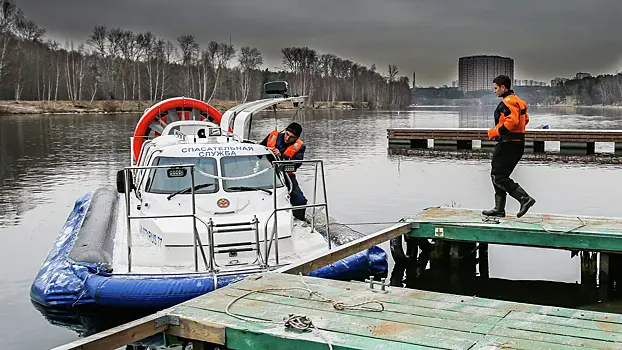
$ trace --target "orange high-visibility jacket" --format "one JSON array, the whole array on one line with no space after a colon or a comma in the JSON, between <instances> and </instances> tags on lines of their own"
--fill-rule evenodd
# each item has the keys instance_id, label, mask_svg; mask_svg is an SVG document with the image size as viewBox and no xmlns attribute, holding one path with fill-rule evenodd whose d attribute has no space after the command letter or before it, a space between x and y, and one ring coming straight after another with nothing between
<instances>
[{"instance_id":1,"label":"orange high-visibility jacket","mask_svg":"<svg viewBox=\"0 0 622 350\"><path fill-rule=\"evenodd\" d=\"M292 159L297 152L302 148L303 142L298 138L292 145L288 146L282 154L288 158ZM269 135L267 142L267 147L271 148L275 148L278 136L279 136L279 131L273 130ZM293 172L288 172L288 174L293 174Z\"/></svg>"},{"instance_id":2,"label":"orange high-visibility jacket","mask_svg":"<svg viewBox=\"0 0 622 350\"><path fill-rule=\"evenodd\" d=\"M510 111L510 115L501 115L498 123L496 127L500 132L503 138L510 138L515 135L509 135L500 131L502 125L508 130L509 134L525 134L525 128L529 121L529 116L527 112L527 103L514 94L510 94L501 101Z\"/></svg>"}]
</instances>

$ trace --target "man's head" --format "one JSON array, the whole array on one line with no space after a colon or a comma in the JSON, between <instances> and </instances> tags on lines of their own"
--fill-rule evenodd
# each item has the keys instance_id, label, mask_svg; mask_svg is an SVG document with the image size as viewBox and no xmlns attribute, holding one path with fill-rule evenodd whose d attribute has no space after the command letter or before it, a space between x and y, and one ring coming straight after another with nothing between
<instances>
[{"instance_id":1,"label":"man's head","mask_svg":"<svg viewBox=\"0 0 622 350\"><path fill-rule=\"evenodd\" d=\"M300 136L302 132L302 126L296 122L292 122L285 130L284 137L284 141L287 143L292 143L296 141Z\"/></svg>"},{"instance_id":2,"label":"man's head","mask_svg":"<svg viewBox=\"0 0 622 350\"><path fill-rule=\"evenodd\" d=\"M503 94L511 89L511 81L509 77L505 75L500 75L493 79L493 83L494 93L499 97L503 95Z\"/></svg>"}]
</instances>

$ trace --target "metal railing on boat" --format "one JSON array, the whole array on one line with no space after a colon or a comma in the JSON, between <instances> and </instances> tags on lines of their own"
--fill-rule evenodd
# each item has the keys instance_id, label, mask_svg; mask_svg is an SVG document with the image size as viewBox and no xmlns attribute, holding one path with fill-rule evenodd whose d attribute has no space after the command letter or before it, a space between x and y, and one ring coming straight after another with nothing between
<instances>
[{"instance_id":1,"label":"metal railing on boat","mask_svg":"<svg viewBox=\"0 0 622 350\"><path fill-rule=\"evenodd\" d=\"M276 234L278 226L277 214L279 211L300 209L307 208L313 208L311 227L312 232L315 228L315 209L318 207L325 207L325 215L326 233L329 251L332 247L329 225L329 220L324 168L322 160L275 160L271 163L275 170L273 173L274 177L273 182L273 202L274 206L273 211L266 220L264 228L264 237L266 260L266 268L268 265L268 259L273 241L275 246L275 264L279 265L278 242L278 235ZM277 174L279 169L293 186L287 172L295 170L295 164L311 164L315 164L314 177L313 204L294 206L288 206L279 208L277 204L276 190L277 186ZM322 176L322 186L324 199L323 203L316 203L317 197L318 164L321 166ZM274 215L273 230L270 240L268 245L268 221ZM291 193L292 188L288 189Z\"/></svg>"},{"instance_id":2,"label":"metal railing on boat","mask_svg":"<svg viewBox=\"0 0 622 350\"><path fill-rule=\"evenodd\" d=\"M196 215L195 188L195 179L194 172L195 164L183 164L181 165L163 165L141 166L132 166L124 168L124 178L126 213L127 247L128 251L127 261L128 265L128 273L131 272L132 262L132 234L131 219L168 218L176 218L191 217L193 221L193 226L194 236L193 243L195 272L198 272L198 256L197 243L200 248L202 256L207 267L207 261L205 254L196 225L197 216ZM191 184L191 203L192 214L161 215L145 216L141 215L135 216L131 216L130 202L131 188L128 174L132 170L167 169L173 168L190 168Z\"/></svg>"},{"instance_id":3,"label":"metal railing on boat","mask_svg":"<svg viewBox=\"0 0 622 350\"><path fill-rule=\"evenodd\" d=\"M142 219L192 218L192 225L194 233L193 245L194 257L194 271L199 272L198 254L200 253L207 271L215 273L219 267L215 260L215 252L214 233L225 232L235 229L222 229L226 227L239 227L235 230L251 230L255 231L255 249L257 255L253 263L263 270L270 268L269 258L273 243L274 249L275 265L279 267L278 232L278 211L293 210L307 208L314 208L311 223L311 230L315 230L315 210L319 207L325 207L325 225L328 250L332 249L331 239L329 227L329 220L324 168L322 160L274 160L272 164L274 177L272 192L274 208L266 220L264 227L264 255L262 256L259 239L259 221L255 215L252 221L223 224L215 224L211 217L207 222L196 215L195 178L195 164L139 166L124 167L124 179L126 211L127 249L127 273L132 272L132 233L131 220ZM131 192L129 174L142 170L159 169L172 169L189 168L191 177L191 213L187 214L157 215L131 215L130 198ZM283 178L292 183L287 172L293 171L296 164L310 164L315 164L314 175L313 204L279 207L277 203L277 179L279 172L283 174ZM207 227L209 259L206 255L197 228L197 220ZM321 166L322 176L323 202L317 204L317 189L318 167ZM272 233L268 239L268 222L274 216ZM239 226L250 226L251 228L240 229ZM219 179L227 180L227 178L214 176ZM289 189L291 194L293 185Z\"/></svg>"}]
</instances>

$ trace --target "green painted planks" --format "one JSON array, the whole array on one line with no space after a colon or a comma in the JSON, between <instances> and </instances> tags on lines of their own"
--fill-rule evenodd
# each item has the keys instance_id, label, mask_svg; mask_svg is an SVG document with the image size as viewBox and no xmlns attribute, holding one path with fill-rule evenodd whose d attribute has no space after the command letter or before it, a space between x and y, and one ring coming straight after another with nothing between
<instances>
[{"instance_id":1,"label":"green painted planks","mask_svg":"<svg viewBox=\"0 0 622 350\"><path fill-rule=\"evenodd\" d=\"M417 349L435 348L454 349L484 349L496 346L512 349L546 348L559 350L570 348L622 349L622 315L534 305L390 287L388 293L371 290L366 283L355 283L308 277L303 277L310 289L328 298L351 304L374 299L384 303L386 309L382 312L335 310L330 303L309 299L308 293L300 291L263 291L264 288L305 287L300 276L285 274L265 274L260 278L243 280L183 304L184 316L190 311L198 318L217 323L227 322L227 343L241 349L304 348L319 349L327 345L315 334L297 334L285 329L281 323L282 317L291 313L308 316L334 344L341 344L343 348L408 348L412 344ZM247 296L233 306L232 313L275 321L279 324L263 324L236 319L224 313L227 303L250 290L261 291Z\"/></svg>"},{"instance_id":2,"label":"green painted planks","mask_svg":"<svg viewBox=\"0 0 622 350\"><path fill-rule=\"evenodd\" d=\"M421 223L419 228L414 229L408 234L409 236L425 238L436 238L435 233L435 228L443 228L443 239L460 241L481 242L497 244L516 245L549 248L580 249L599 251L609 251L622 252L622 236L613 234L609 237L601 235L577 233L569 234L559 234L533 230L529 231L525 230L491 226L460 226L426 223Z\"/></svg>"},{"instance_id":3,"label":"green painted planks","mask_svg":"<svg viewBox=\"0 0 622 350\"><path fill-rule=\"evenodd\" d=\"M439 302L432 300L419 299L402 293L415 293L419 291L397 288L392 288L390 293L375 293L367 288L368 284L358 284L329 280L322 280L318 283L316 279L304 278L312 290L339 300L345 299L352 303L375 299L384 303L387 310L397 312L423 316L430 316L443 319L466 320L481 323L495 324L509 311L473 306L453 300L450 302ZM276 287L280 285L276 280L261 279L252 283L235 283L232 288L248 290L255 290L261 288ZM303 287L299 275L295 281L283 281L282 285ZM268 293L284 295L288 292L275 292Z\"/></svg>"},{"instance_id":4,"label":"green painted planks","mask_svg":"<svg viewBox=\"0 0 622 350\"><path fill-rule=\"evenodd\" d=\"M373 338L369 338L325 332L320 333L316 330L304 334L305 336L301 337L301 333L287 330L278 332L272 332L273 329L260 332L247 331L229 327L226 331L227 345L228 349L271 350L284 349L298 350L302 349L307 350L325 350L329 349L327 343L320 343L327 340L330 341L334 350L347 349L352 349L369 350L373 349L382 350L388 349L405 350L422 350L443 349L445 348L438 348L426 347L409 344L378 340ZM283 333L287 333L285 338Z\"/></svg>"},{"instance_id":5,"label":"green painted planks","mask_svg":"<svg viewBox=\"0 0 622 350\"><path fill-rule=\"evenodd\" d=\"M551 324L556 325L578 327L576 328L604 331L615 333L622 336L622 324L599 321L595 321L578 319L548 315L544 315L531 313L512 311L504 318L507 320L511 319L512 320L524 321Z\"/></svg>"},{"instance_id":6,"label":"green painted planks","mask_svg":"<svg viewBox=\"0 0 622 350\"><path fill-rule=\"evenodd\" d=\"M539 231L555 233L559 233L570 231L568 234L584 233L593 234L612 235L620 237L622 234L622 219L618 218L583 216L584 217L538 213L529 213L521 218L516 218L511 215L501 218L496 218L500 221L497 223L491 221L485 222L482 221L483 217L480 209L467 209L457 208L442 207L438 208L430 208L403 219L407 222L427 223L441 225L441 224L463 226L494 227L494 226L506 229L516 229L532 231Z\"/></svg>"},{"instance_id":7,"label":"green painted planks","mask_svg":"<svg viewBox=\"0 0 622 350\"><path fill-rule=\"evenodd\" d=\"M403 323L372 319L346 314L341 314L331 311L322 311L289 306L247 299L241 299L232 307L231 312L244 316L275 321L281 321L284 316L291 314L304 315L308 316L316 327L332 333L344 333L378 339L395 341L423 346L428 346L449 349L465 349L476 343L482 335L431 327L417 326ZM200 309L210 312L223 312L230 301L235 298L212 292L210 298L201 298L200 302L193 304L194 308ZM243 327L247 322L240 320L239 325Z\"/></svg>"},{"instance_id":8,"label":"green painted planks","mask_svg":"<svg viewBox=\"0 0 622 350\"><path fill-rule=\"evenodd\" d=\"M564 345L532 340L508 338L495 336L486 336L486 337L469 349L470 350L510 349L522 350L545 349L553 350L594 349L601 349L599 348L590 348Z\"/></svg>"},{"instance_id":9,"label":"green painted planks","mask_svg":"<svg viewBox=\"0 0 622 350\"><path fill-rule=\"evenodd\" d=\"M206 321L221 324L226 327L226 344L229 349L268 349L267 345L271 346L270 350L293 348L292 344L296 345L298 349L329 349L324 339L317 335L316 331L301 333L288 330L283 326L243 321L230 316L222 312L210 312L205 310L184 306L176 306L172 314L179 315L199 321ZM392 341L384 340L342 333L330 333L324 332L326 338L330 339L334 349L394 349L403 350L412 349L417 350L430 348Z\"/></svg>"},{"instance_id":10,"label":"green painted planks","mask_svg":"<svg viewBox=\"0 0 622 350\"><path fill-rule=\"evenodd\" d=\"M388 287L388 293L370 290L367 283L355 281L348 282L310 277L303 278L312 290L320 292L326 290L348 298L355 294L358 299L374 298L382 302L416 307L420 310L427 311L445 310L451 312L456 312L476 316L490 316L497 319L512 311L521 311L547 315L622 324L622 315L618 314L606 313L549 306L544 306L491 299L440 293L428 291L394 287ZM299 276L284 274L266 274L257 280L246 280L236 283L236 288L253 289L269 287L296 286L303 286Z\"/></svg>"},{"instance_id":11,"label":"green painted planks","mask_svg":"<svg viewBox=\"0 0 622 350\"><path fill-rule=\"evenodd\" d=\"M535 331L512 329L501 327L496 327L488 334L500 337L502 339L518 339L536 341L571 346L577 348L602 349L622 349L622 343L616 342L610 342L569 336L545 333L539 331Z\"/></svg>"},{"instance_id":12,"label":"green painted planks","mask_svg":"<svg viewBox=\"0 0 622 350\"><path fill-rule=\"evenodd\" d=\"M290 293L295 297L287 297L279 295L273 295L261 292L252 294L246 297L246 299L262 301L269 303L291 306L296 306L301 308L332 312L340 314L379 320L383 320L425 326L425 327L438 328L483 334L492 329L493 324L484 324L473 322L445 319L407 314L394 312L386 310L380 312L353 310L337 310L333 308L331 303L314 300L302 300L296 296L302 297L303 291L297 292L294 291ZM234 298L248 292L245 290L235 290L229 289L226 294ZM350 303L357 301L340 298L335 300ZM330 298L334 296L324 295ZM334 317L341 317L337 315Z\"/></svg>"},{"instance_id":13,"label":"green painted planks","mask_svg":"<svg viewBox=\"0 0 622 350\"><path fill-rule=\"evenodd\" d=\"M609 331L585 329L569 326L565 326L557 324L552 324L518 320L504 319L498 323L498 327L502 327L512 329L524 330L551 334L590 339L614 342L618 342L622 346L622 334Z\"/></svg>"}]
</instances>

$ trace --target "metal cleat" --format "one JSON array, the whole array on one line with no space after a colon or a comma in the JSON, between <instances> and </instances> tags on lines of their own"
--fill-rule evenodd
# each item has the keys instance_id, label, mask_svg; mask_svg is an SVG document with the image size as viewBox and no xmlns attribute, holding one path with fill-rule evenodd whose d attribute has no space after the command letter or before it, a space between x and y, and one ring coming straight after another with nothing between
<instances>
[{"instance_id":1,"label":"metal cleat","mask_svg":"<svg viewBox=\"0 0 622 350\"><path fill-rule=\"evenodd\" d=\"M389 292L384 288L390 286L390 283L385 283L386 278L381 278L381 281L379 282L375 281L371 275L369 279L365 279L365 282L369 282L369 288L373 290L374 288L375 290L374 285L380 285L381 287L381 291L385 292Z\"/></svg>"}]
</instances>

